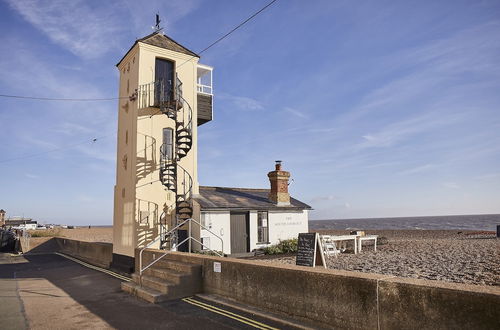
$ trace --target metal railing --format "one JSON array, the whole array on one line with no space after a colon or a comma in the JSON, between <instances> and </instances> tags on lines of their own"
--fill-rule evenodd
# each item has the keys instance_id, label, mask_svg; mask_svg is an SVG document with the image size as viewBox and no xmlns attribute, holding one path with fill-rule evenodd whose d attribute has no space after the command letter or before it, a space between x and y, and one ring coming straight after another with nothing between
<instances>
[{"instance_id":1,"label":"metal railing","mask_svg":"<svg viewBox=\"0 0 500 330\"><path fill-rule=\"evenodd\" d=\"M199 222L191 218L189 218L180 223L173 228L164 235L167 236L172 234L181 227L188 223L188 237L179 243L175 247L176 249L184 243L188 242L189 248L188 253L191 253L191 242L194 241L199 244L203 247L221 257L225 256L217 251L213 250L209 247L204 245L203 243L196 239L192 235L192 221L196 224L202 229L206 230L217 238L221 241L221 248L223 254L223 239L219 236L203 225ZM139 255L139 274L142 275L142 273L160 260L168 254L168 251L164 252L160 257L155 259L144 268L142 266L142 257L144 250L150 247L162 239L161 235L141 249Z\"/></svg>"},{"instance_id":2,"label":"metal railing","mask_svg":"<svg viewBox=\"0 0 500 330\"><path fill-rule=\"evenodd\" d=\"M156 225L158 220L158 214L159 204L146 200L136 198L136 217L139 224L149 224ZM152 219L152 224L151 222Z\"/></svg>"}]
</instances>

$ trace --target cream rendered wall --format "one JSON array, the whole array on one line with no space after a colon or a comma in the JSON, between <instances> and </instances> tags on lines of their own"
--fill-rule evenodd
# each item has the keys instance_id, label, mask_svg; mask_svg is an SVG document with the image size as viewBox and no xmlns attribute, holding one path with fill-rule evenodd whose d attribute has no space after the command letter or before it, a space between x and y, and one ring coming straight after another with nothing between
<instances>
[{"instance_id":1,"label":"cream rendered wall","mask_svg":"<svg viewBox=\"0 0 500 330\"><path fill-rule=\"evenodd\" d=\"M231 254L230 245L230 211L220 211L218 212L206 212L206 217L205 226L223 239L223 248L220 240L212 234L206 230L202 229L200 233L200 237L210 237L210 249L217 251L222 251L226 254Z\"/></svg>"},{"instance_id":2,"label":"cream rendered wall","mask_svg":"<svg viewBox=\"0 0 500 330\"><path fill-rule=\"evenodd\" d=\"M113 253L131 256L134 256L134 250L137 244L137 238L135 234L135 172L136 136L136 125L137 111L135 102L131 102L128 98L135 90L138 85L138 69L139 57L138 48L136 45L123 60L118 68L120 73L119 88L118 120L117 143L116 183L114 191L113 245Z\"/></svg>"},{"instance_id":3,"label":"cream rendered wall","mask_svg":"<svg viewBox=\"0 0 500 330\"><path fill-rule=\"evenodd\" d=\"M257 243L258 239L257 228L258 220L257 215L257 211L250 211L249 218L249 226L250 246L250 251L260 247Z\"/></svg>"},{"instance_id":4,"label":"cream rendered wall","mask_svg":"<svg viewBox=\"0 0 500 330\"><path fill-rule=\"evenodd\" d=\"M293 212L291 211L286 212L270 211L268 215L269 234L269 238L270 244L277 244L281 240L297 238L299 233L308 233L308 211L306 210Z\"/></svg>"},{"instance_id":5,"label":"cream rendered wall","mask_svg":"<svg viewBox=\"0 0 500 330\"><path fill-rule=\"evenodd\" d=\"M163 58L175 62L175 69L182 84L182 96L191 107L192 111L192 134L193 142L192 147L187 156L181 159L179 164L188 171L193 180L192 194L198 194L197 165L197 82L197 66L198 58L145 44L138 43L140 56L139 85L150 83L154 81L155 63L156 58ZM145 177L138 177L136 192L136 198L145 201L158 205L159 215L164 210L169 212L175 218L175 194L166 190L159 180L159 169L160 147L163 141L163 128L169 127L175 130L175 122L163 114L157 113L158 109L153 109L154 116L149 112L140 112L137 122L138 144L144 150L144 135L153 138L156 142L156 147L148 150L148 154L153 153L158 166ZM138 247L144 246L156 238L159 233L159 219L150 219L147 224L137 227ZM181 181L177 188L181 190Z\"/></svg>"},{"instance_id":6,"label":"cream rendered wall","mask_svg":"<svg viewBox=\"0 0 500 330\"><path fill-rule=\"evenodd\" d=\"M134 248L144 246L155 239L159 233L159 216L163 210L174 215L175 197L173 193L167 191L159 181L159 166L160 148L162 141L163 128L169 127L175 128L173 120L158 112L159 109L137 110L137 101L121 99L119 105L119 113L117 159L117 176L115 190L113 252L134 257ZM174 61L179 78L182 82L183 96L192 108L192 134L193 142L192 147L187 156L178 163L189 172L193 180L193 194L198 194L197 161L197 88L196 83L198 58L139 42L129 53L119 65L120 75L120 97L130 96L139 85L150 83L154 81L155 61L157 57ZM154 205L158 205L158 212L141 223L138 218L138 200L142 200L141 209L145 204L154 209ZM125 155L127 160L127 169L123 164ZM128 130L128 144L124 141ZM125 189L125 197L122 197L123 189ZM128 113L124 110L128 104Z\"/></svg>"}]
</instances>

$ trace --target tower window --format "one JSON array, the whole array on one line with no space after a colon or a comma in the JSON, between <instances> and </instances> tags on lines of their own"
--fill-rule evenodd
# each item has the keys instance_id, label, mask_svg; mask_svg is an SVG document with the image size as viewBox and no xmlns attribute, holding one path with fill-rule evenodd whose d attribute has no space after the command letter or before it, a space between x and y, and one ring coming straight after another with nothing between
<instances>
[{"instance_id":1,"label":"tower window","mask_svg":"<svg viewBox=\"0 0 500 330\"><path fill-rule=\"evenodd\" d=\"M161 149L161 156L167 159L164 160L170 161L173 160L173 150L174 152L173 143L173 129L171 128L164 128L163 131L163 143Z\"/></svg>"},{"instance_id":2,"label":"tower window","mask_svg":"<svg viewBox=\"0 0 500 330\"><path fill-rule=\"evenodd\" d=\"M127 170L128 157L127 154L125 154L122 159L124 169Z\"/></svg>"},{"instance_id":3,"label":"tower window","mask_svg":"<svg viewBox=\"0 0 500 330\"><path fill-rule=\"evenodd\" d=\"M126 130L125 135L125 142L127 146L128 143L128 130Z\"/></svg>"}]
</instances>

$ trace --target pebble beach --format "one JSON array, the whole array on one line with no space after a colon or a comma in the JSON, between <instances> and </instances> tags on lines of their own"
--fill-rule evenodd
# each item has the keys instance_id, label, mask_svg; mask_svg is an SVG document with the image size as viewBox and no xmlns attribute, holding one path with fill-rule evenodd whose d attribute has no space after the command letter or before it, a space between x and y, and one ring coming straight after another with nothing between
<instances>
[{"instance_id":1,"label":"pebble beach","mask_svg":"<svg viewBox=\"0 0 500 330\"><path fill-rule=\"evenodd\" d=\"M495 232L460 231L454 230L367 230L366 235L379 235L379 240L376 253L370 241L363 243L363 249L361 253L355 255L350 248L344 253L326 259L328 268L333 269L389 275L403 277L481 285L500 286L500 239L495 239ZM112 227L79 228L62 230L61 235L71 239L95 242L112 242ZM250 258L273 263L295 264L295 255L263 256ZM350 234L345 230L317 230L319 234L338 235Z\"/></svg>"},{"instance_id":2,"label":"pebble beach","mask_svg":"<svg viewBox=\"0 0 500 330\"><path fill-rule=\"evenodd\" d=\"M367 230L366 235L379 235L379 243L375 253L372 246L364 243L362 253L355 254L349 249L344 253L326 259L328 268L342 270L381 274L402 277L481 285L500 286L500 239L496 239L494 233L446 230ZM286 256L262 256L257 258L265 262L295 264L295 256L290 255ZM339 235L349 234L349 231L335 230L319 231L320 234Z\"/></svg>"}]
</instances>

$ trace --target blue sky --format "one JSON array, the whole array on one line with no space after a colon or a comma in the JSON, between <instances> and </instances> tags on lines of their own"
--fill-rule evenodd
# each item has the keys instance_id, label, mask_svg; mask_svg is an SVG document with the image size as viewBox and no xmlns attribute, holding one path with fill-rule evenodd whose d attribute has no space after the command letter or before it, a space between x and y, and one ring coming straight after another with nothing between
<instances>
[{"instance_id":1,"label":"blue sky","mask_svg":"<svg viewBox=\"0 0 500 330\"><path fill-rule=\"evenodd\" d=\"M492 213L500 213L500 3L496 1L279 1L237 32L202 55L201 62L214 67L214 121L199 128L199 180L202 185L268 188L267 174L276 159L284 160L284 168L292 173L291 194L314 207L310 219ZM267 1L62 1L7 0L0 3L0 42L3 56L0 62L0 94L71 98L104 98L117 96L118 74L115 65L136 39L150 33L156 11L160 12L168 35L196 52L202 49L267 3ZM112 224L117 102L47 102L0 98L0 206L11 215L24 215L48 222L75 224ZM40 156L8 160L34 154Z\"/></svg>"}]
</instances>

